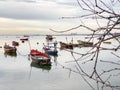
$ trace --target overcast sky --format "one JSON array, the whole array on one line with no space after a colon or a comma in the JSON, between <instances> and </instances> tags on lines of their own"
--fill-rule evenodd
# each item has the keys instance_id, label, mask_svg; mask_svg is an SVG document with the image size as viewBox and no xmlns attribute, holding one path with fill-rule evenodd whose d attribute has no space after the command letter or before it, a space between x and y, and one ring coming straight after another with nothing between
<instances>
[{"instance_id":1,"label":"overcast sky","mask_svg":"<svg viewBox=\"0 0 120 90\"><path fill-rule=\"evenodd\" d=\"M79 19L61 19L61 17L71 17L78 16L83 13L78 5L77 0L0 0L0 34L50 34L55 33L51 31L48 29L52 29L60 31L61 30L66 30L77 26L81 24L81 20ZM73 32L75 33L88 33L81 29L78 29ZM90 22L91 26L93 25L94 28L95 24L93 21L87 21L86 19L86 24ZM70 33L72 33L71 31Z\"/></svg>"},{"instance_id":2,"label":"overcast sky","mask_svg":"<svg viewBox=\"0 0 120 90\"><path fill-rule=\"evenodd\" d=\"M76 24L72 24L72 22L68 20L65 20L61 19L61 17L66 16L75 16L79 14L81 12L77 12L79 11L79 6L78 8L76 0L0 0L0 34L32 34L30 33L37 34L45 34L49 32L54 33L49 30L51 28L61 30L68 29L72 27L73 26L77 25L77 21Z\"/></svg>"}]
</instances>

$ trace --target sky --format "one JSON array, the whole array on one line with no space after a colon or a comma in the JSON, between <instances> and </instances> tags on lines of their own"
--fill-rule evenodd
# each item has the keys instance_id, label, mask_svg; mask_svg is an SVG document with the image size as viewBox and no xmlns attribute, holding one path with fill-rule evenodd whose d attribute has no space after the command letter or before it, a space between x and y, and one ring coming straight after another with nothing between
<instances>
[{"instance_id":1,"label":"sky","mask_svg":"<svg viewBox=\"0 0 120 90\"><path fill-rule=\"evenodd\" d=\"M82 19L62 19L62 17L71 17L78 16L82 13L85 13L83 12L82 12L77 2L77 0L0 0L0 33L1 35L8 34L45 34L58 34L49 30L52 29L59 31L64 30L65 30L78 26L82 23L81 20ZM75 30L68 33L87 33L89 32L82 29L83 28L79 28ZM94 27L95 25L92 20L87 20L85 21L86 25L90 25Z\"/></svg>"},{"instance_id":2,"label":"sky","mask_svg":"<svg viewBox=\"0 0 120 90\"><path fill-rule=\"evenodd\" d=\"M0 34L35 34L44 34L55 33L49 30L50 28L54 29L58 30L57 29L61 30L68 29L73 27L77 25L77 23L76 21L73 25L69 20L65 20L61 19L61 17L66 16L74 16L78 14L78 9L76 0L0 0ZM75 24L76 22L76 25Z\"/></svg>"}]
</instances>

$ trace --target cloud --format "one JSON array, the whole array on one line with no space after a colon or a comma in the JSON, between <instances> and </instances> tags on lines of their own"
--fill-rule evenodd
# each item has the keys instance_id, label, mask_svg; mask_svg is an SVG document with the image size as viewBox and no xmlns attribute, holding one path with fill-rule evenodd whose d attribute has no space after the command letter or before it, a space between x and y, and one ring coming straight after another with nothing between
<instances>
[{"instance_id":1,"label":"cloud","mask_svg":"<svg viewBox=\"0 0 120 90\"><path fill-rule=\"evenodd\" d=\"M1 1L8 1L6 0L0 0Z\"/></svg>"},{"instance_id":2,"label":"cloud","mask_svg":"<svg viewBox=\"0 0 120 90\"><path fill-rule=\"evenodd\" d=\"M0 12L0 17L10 18L21 19L32 19L39 20L43 19L41 20L45 19L43 20L50 19L57 19L63 16L75 15L77 13L75 13L77 9L76 8L72 6L68 6L67 2L63 1L55 0L51 1L53 0L10 0L12 1L0 2L0 8L1 14ZM68 3L73 3L69 1ZM28 2L32 2L33 3L28 3Z\"/></svg>"},{"instance_id":3,"label":"cloud","mask_svg":"<svg viewBox=\"0 0 120 90\"><path fill-rule=\"evenodd\" d=\"M37 20L26 20L14 19L0 18L0 35L3 34L1 35L6 34L46 34L51 33L51 34L55 33L49 30L50 29L54 29L59 31L60 30L64 30L69 29L76 26L77 25L79 25L79 19L78 21L74 20L76 21L72 20L60 20L62 19L53 21L49 20L44 21L46 20L35 21ZM79 32L78 29L77 32ZM55 34L57 34L56 32Z\"/></svg>"},{"instance_id":4,"label":"cloud","mask_svg":"<svg viewBox=\"0 0 120 90\"><path fill-rule=\"evenodd\" d=\"M0 0L1 1L6 1L4 2L8 1L12 1L21 2L29 2L33 3L37 1L35 0Z\"/></svg>"},{"instance_id":5,"label":"cloud","mask_svg":"<svg viewBox=\"0 0 120 90\"><path fill-rule=\"evenodd\" d=\"M58 30L68 29L73 27L76 26L74 20L64 20L60 19L61 17L76 16L78 14L79 8L76 8L76 6L74 6L74 0L7 0L5 1L0 1L0 33L17 34L18 32L23 34L28 32L31 33L47 33L51 32L48 30L51 28ZM52 31L51 33L53 33Z\"/></svg>"}]
</instances>

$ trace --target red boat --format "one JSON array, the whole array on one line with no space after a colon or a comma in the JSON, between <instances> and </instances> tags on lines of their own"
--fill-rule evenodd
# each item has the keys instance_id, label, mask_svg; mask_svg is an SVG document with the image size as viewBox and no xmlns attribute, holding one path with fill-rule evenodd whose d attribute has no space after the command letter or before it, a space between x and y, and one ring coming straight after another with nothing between
<instances>
[{"instance_id":1,"label":"red boat","mask_svg":"<svg viewBox=\"0 0 120 90\"><path fill-rule=\"evenodd\" d=\"M12 41L12 45L15 46L19 46L19 43L15 41Z\"/></svg>"},{"instance_id":2,"label":"red boat","mask_svg":"<svg viewBox=\"0 0 120 90\"><path fill-rule=\"evenodd\" d=\"M29 39L27 38L22 38L19 40L23 41L27 41Z\"/></svg>"},{"instance_id":3,"label":"red boat","mask_svg":"<svg viewBox=\"0 0 120 90\"><path fill-rule=\"evenodd\" d=\"M32 49L30 53L31 58L33 61L34 62L44 65L45 65L48 64L46 65L51 64L50 60L51 58L48 54L41 52L37 50Z\"/></svg>"}]
</instances>

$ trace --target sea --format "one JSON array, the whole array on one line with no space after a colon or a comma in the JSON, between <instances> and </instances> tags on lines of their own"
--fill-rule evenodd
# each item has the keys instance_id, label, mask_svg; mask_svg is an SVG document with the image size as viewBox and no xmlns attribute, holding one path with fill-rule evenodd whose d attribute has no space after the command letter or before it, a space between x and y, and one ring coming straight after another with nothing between
<instances>
[{"instance_id":1,"label":"sea","mask_svg":"<svg viewBox=\"0 0 120 90\"><path fill-rule=\"evenodd\" d=\"M109 40L109 42L102 43L101 46L102 47L110 49L111 50L101 49L99 52L98 59L97 61L95 57L93 60L90 58L94 57L93 53L95 53L95 48L91 47L75 47L72 49L60 49L60 45L59 42L61 42L70 43L71 41L76 44L78 43L77 40L81 40L86 41L90 40L94 43L98 42L97 36L92 39L89 38L92 36L86 35L53 35L53 41L46 41L46 36L44 35L34 35L26 36L30 39L28 41L24 41L24 42L19 39L23 38L27 38L26 37L22 35L15 35L11 36L5 35L4 36L0 36L0 90L112 90L112 88L115 90L119 89L120 90L120 59L119 54L120 56L120 52L119 48L117 51L111 49L115 48L119 44L117 40L115 39ZM51 56L51 65L49 66L43 67L39 65L34 65L30 57L29 56L31 49L35 49L44 52L43 48L44 44L47 45L47 44L52 45L54 41L57 42L57 46L58 54L57 56ZM15 54L6 54L3 47L4 47L5 43L11 46L12 46L12 41L15 41L19 42L19 46L17 46L17 53ZM95 65L96 63L96 69L94 69ZM105 82L105 84L102 83ZM113 86L115 87L110 87Z\"/></svg>"}]
</instances>

